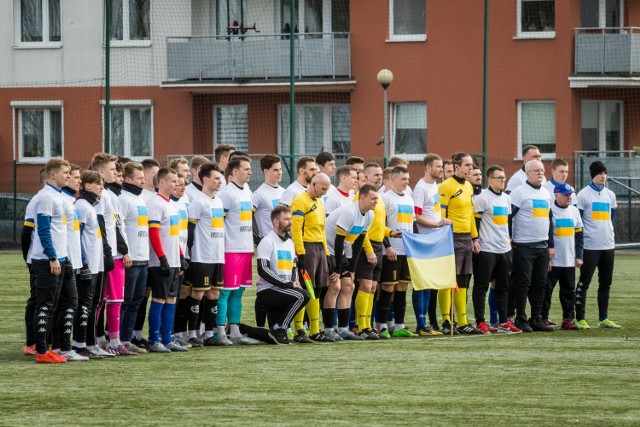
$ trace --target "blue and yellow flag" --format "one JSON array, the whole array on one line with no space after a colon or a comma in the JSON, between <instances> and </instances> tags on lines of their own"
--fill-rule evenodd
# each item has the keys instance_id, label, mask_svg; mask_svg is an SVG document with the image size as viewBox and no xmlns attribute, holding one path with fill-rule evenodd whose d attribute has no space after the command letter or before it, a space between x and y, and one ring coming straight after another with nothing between
<instances>
[{"instance_id":1,"label":"blue and yellow flag","mask_svg":"<svg viewBox=\"0 0 640 427\"><path fill-rule=\"evenodd\" d=\"M456 288L456 271L452 230L451 226L446 226L426 234L403 233L402 238L410 271L411 281L415 290Z\"/></svg>"}]
</instances>

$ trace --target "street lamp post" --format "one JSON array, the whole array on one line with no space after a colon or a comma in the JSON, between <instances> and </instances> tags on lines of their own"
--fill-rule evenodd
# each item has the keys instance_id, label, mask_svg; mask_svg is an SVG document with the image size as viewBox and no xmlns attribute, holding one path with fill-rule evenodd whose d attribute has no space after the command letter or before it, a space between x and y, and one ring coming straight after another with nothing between
<instances>
[{"instance_id":1,"label":"street lamp post","mask_svg":"<svg viewBox=\"0 0 640 427\"><path fill-rule=\"evenodd\" d=\"M385 169L388 165L389 145L388 122L388 111L387 92L388 86L392 83L393 79L393 73L387 69L383 69L378 72L377 76L377 80L383 89L384 97L384 133L383 137L384 149L384 158L383 163Z\"/></svg>"}]
</instances>

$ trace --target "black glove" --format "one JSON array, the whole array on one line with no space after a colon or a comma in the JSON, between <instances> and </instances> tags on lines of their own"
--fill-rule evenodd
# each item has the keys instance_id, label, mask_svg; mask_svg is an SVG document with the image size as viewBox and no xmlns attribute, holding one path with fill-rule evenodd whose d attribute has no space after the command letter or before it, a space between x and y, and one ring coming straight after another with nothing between
<instances>
[{"instance_id":1,"label":"black glove","mask_svg":"<svg viewBox=\"0 0 640 427\"><path fill-rule=\"evenodd\" d=\"M113 257L111 253L106 253L104 257L104 272L107 273L113 270L115 266L114 263Z\"/></svg>"},{"instance_id":2,"label":"black glove","mask_svg":"<svg viewBox=\"0 0 640 427\"><path fill-rule=\"evenodd\" d=\"M305 258L305 254L300 254L302 255L297 255L297 265L298 269L301 269L306 270Z\"/></svg>"},{"instance_id":3,"label":"black glove","mask_svg":"<svg viewBox=\"0 0 640 427\"><path fill-rule=\"evenodd\" d=\"M90 281L92 278L92 274L90 270L87 265L88 264L83 264L83 265L78 274L78 279L81 281Z\"/></svg>"},{"instance_id":4,"label":"black glove","mask_svg":"<svg viewBox=\"0 0 640 427\"><path fill-rule=\"evenodd\" d=\"M188 262L182 254L180 257L181 270L184 272L189 268L189 264Z\"/></svg>"},{"instance_id":5,"label":"black glove","mask_svg":"<svg viewBox=\"0 0 640 427\"><path fill-rule=\"evenodd\" d=\"M165 277L168 277L170 274L170 267L168 262L166 256L162 255L164 256L159 257L160 265L160 274Z\"/></svg>"}]
</instances>

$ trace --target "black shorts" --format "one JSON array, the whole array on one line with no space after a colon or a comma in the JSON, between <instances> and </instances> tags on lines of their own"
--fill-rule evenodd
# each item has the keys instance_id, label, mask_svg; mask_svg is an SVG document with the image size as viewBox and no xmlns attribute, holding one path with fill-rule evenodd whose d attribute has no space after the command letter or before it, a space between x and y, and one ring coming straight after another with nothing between
<instances>
[{"instance_id":1,"label":"black shorts","mask_svg":"<svg viewBox=\"0 0 640 427\"><path fill-rule=\"evenodd\" d=\"M192 286L191 269L191 267L192 263L190 259L186 258L185 259L187 266L187 268L180 277L180 285L191 286Z\"/></svg>"},{"instance_id":2,"label":"black shorts","mask_svg":"<svg viewBox=\"0 0 640 427\"><path fill-rule=\"evenodd\" d=\"M212 264L192 262L190 266L191 276L191 287L193 290L204 291L211 289L223 289L223 268L224 264L220 263L216 264Z\"/></svg>"},{"instance_id":3,"label":"black shorts","mask_svg":"<svg viewBox=\"0 0 640 427\"><path fill-rule=\"evenodd\" d=\"M397 261L392 261L386 256L383 257L382 273L381 278L381 283L386 284L396 284L399 282L410 282L410 274L407 259L405 255L397 255Z\"/></svg>"},{"instance_id":4,"label":"black shorts","mask_svg":"<svg viewBox=\"0 0 640 427\"><path fill-rule=\"evenodd\" d=\"M309 275L312 283L315 288L328 287L328 264L326 254L323 243L317 242L304 242L305 252L305 265L303 267Z\"/></svg>"},{"instance_id":5,"label":"black shorts","mask_svg":"<svg viewBox=\"0 0 640 427\"><path fill-rule=\"evenodd\" d=\"M340 261L341 263L341 270L340 279L346 278L350 278L350 273L349 268L350 264L349 261L345 255L343 254ZM335 257L334 255L330 255L331 261L333 263L337 262Z\"/></svg>"},{"instance_id":6,"label":"black shorts","mask_svg":"<svg viewBox=\"0 0 640 427\"><path fill-rule=\"evenodd\" d=\"M162 276L160 267L150 267L148 274L148 284L151 283L152 294L152 298L159 299L165 299L177 296L179 285L179 273L180 269L178 267L170 268L170 274L167 276Z\"/></svg>"},{"instance_id":7,"label":"black shorts","mask_svg":"<svg viewBox=\"0 0 640 427\"><path fill-rule=\"evenodd\" d=\"M368 262L366 255L362 250L356 263L355 274L356 279L370 280L380 282L383 262L382 248L383 246L382 242L370 241L371 245L376 256L377 262L374 264Z\"/></svg>"}]
</instances>

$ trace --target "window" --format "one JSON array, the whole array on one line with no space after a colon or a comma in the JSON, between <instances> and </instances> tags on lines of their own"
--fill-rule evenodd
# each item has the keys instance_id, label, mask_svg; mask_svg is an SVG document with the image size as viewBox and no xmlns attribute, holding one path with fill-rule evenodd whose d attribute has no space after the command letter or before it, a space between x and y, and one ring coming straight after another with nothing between
<instances>
[{"instance_id":1,"label":"window","mask_svg":"<svg viewBox=\"0 0 640 427\"><path fill-rule=\"evenodd\" d=\"M551 38L555 37L555 0L517 0L517 14L518 38Z\"/></svg>"},{"instance_id":2,"label":"window","mask_svg":"<svg viewBox=\"0 0 640 427\"><path fill-rule=\"evenodd\" d=\"M48 47L59 47L61 40L61 29L60 0L14 0L14 6L16 22L16 45L21 46Z\"/></svg>"},{"instance_id":3,"label":"window","mask_svg":"<svg viewBox=\"0 0 640 427\"><path fill-rule=\"evenodd\" d=\"M327 33L336 32L349 32L349 0L280 0L279 25L279 30L283 35L283 39L289 38L283 34L298 33L300 32L308 34L304 38L319 38L328 37ZM290 11L291 1L294 1L294 15L292 24ZM303 23L302 28L299 23Z\"/></svg>"},{"instance_id":4,"label":"window","mask_svg":"<svg viewBox=\"0 0 640 427\"><path fill-rule=\"evenodd\" d=\"M332 0L331 11L331 20L332 22L331 31L335 33L349 33L350 29L350 7L349 0Z\"/></svg>"},{"instance_id":5,"label":"window","mask_svg":"<svg viewBox=\"0 0 640 427\"><path fill-rule=\"evenodd\" d=\"M154 148L153 141L153 113L150 100L128 101L119 101L111 101L110 139L111 144L109 148L109 152L115 155L128 157L133 160L140 161L148 157L153 157Z\"/></svg>"},{"instance_id":6,"label":"window","mask_svg":"<svg viewBox=\"0 0 640 427\"><path fill-rule=\"evenodd\" d=\"M581 0L581 27L586 28L615 28L620 27L623 20L623 0Z\"/></svg>"},{"instance_id":7,"label":"window","mask_svg":"<svg viewBox=\"0 0 640 427\"><path fill-rule=\"evenodd\" d=\"M111 44L116 46L121 45L129 45L146 46L150 45L150 6L151 0L113 0L112 5L112 19L111 40L117 42Z\"/></svg>"},{"instance_id":8,"label":"window","mask_svg":"<svg viewBox=\"0 0 640 427\"><path fill-rule=\"evenodd\" d=\"M216 5L216 26L217 30L216 35L236 35L240 34L240 25L248 25L245 21L245 13L247 5L245 0L217 0Z\"/></svg>"},{"instance_id":9,"label":"window","mask_svg":"<svg viewBox=\"0 0 640 427\"><path fill-rule=\"evenodd\" d=\"M392 105L390 145L392 155L397 155L410 160L421 160L426 153L427 141L427 112L425 103L400 103Z\"/></svg>"},{"instance_id":10,"label":"window","mask_svg":"<svg viewBox=\"0 0 640 427\"><path fill-rule=\"evenodd\" d=\"M554 159L556 150L556 108L555 101L518 101L518 157L522 158L522 147L529 145L536 145L540 150L543 159Z\"/></svg>"},{"instance_id":11,"label":"window","mask_svg":"<svg viewBox=\"0 0 640 427\"><path fill-rule=\"evenodd\" d=\"M215 134L214 147L218 144L230 144L235 146L236 150L248 152L248 109L246 105L236 105L234 106L216 106L214 109L214 136Z\"/></svg>"},{"instance_id":12,"label":"window","mask_svg":"<svg viewBox=\"0 0 640 427\"><path fill-rule=\"evenodd\" d=\"M623 103L620 101L608 101L586 100L582 102L582 150L589 151L618 151L623 149Z\"/></svg>"},{"instance_id":13,"label":"window","mask_svg":"<svg viewBox=\"0 0 640 427\"><path fill-rule=\"evenodd\" d=\"M61 101L27 101L23 102L10 102L15 112L14 117L17 117L19 162L45 163L50 157L63 157L63 114Z\"/></svg>"},{"instance_id":14,"label":"window","mask_svg":"<svg viewBox=\"0 0 640 427\"><path fill-rule=\"evenodd\" d=\"M351 153L350 140L350 106L346 104L319 104L315 105L296 105L296 145L294 149L296 155L311 155L315 157L320 151L330 151L336 155L347 154ZM286 155L290 153L290 111L288 105L280 105L279 110L279 153Z\"/></svg>"},{"instance_id":15,"label":"window","mask_svg":"<svg viewBox=\"0 0 640 427\"><path fill-rule=\"evenodd\" d=\"M422 41L426 40L426 0L389 0L389 6L390 28L390 40L397 41Z\"/></svg>"}]
</instances>

